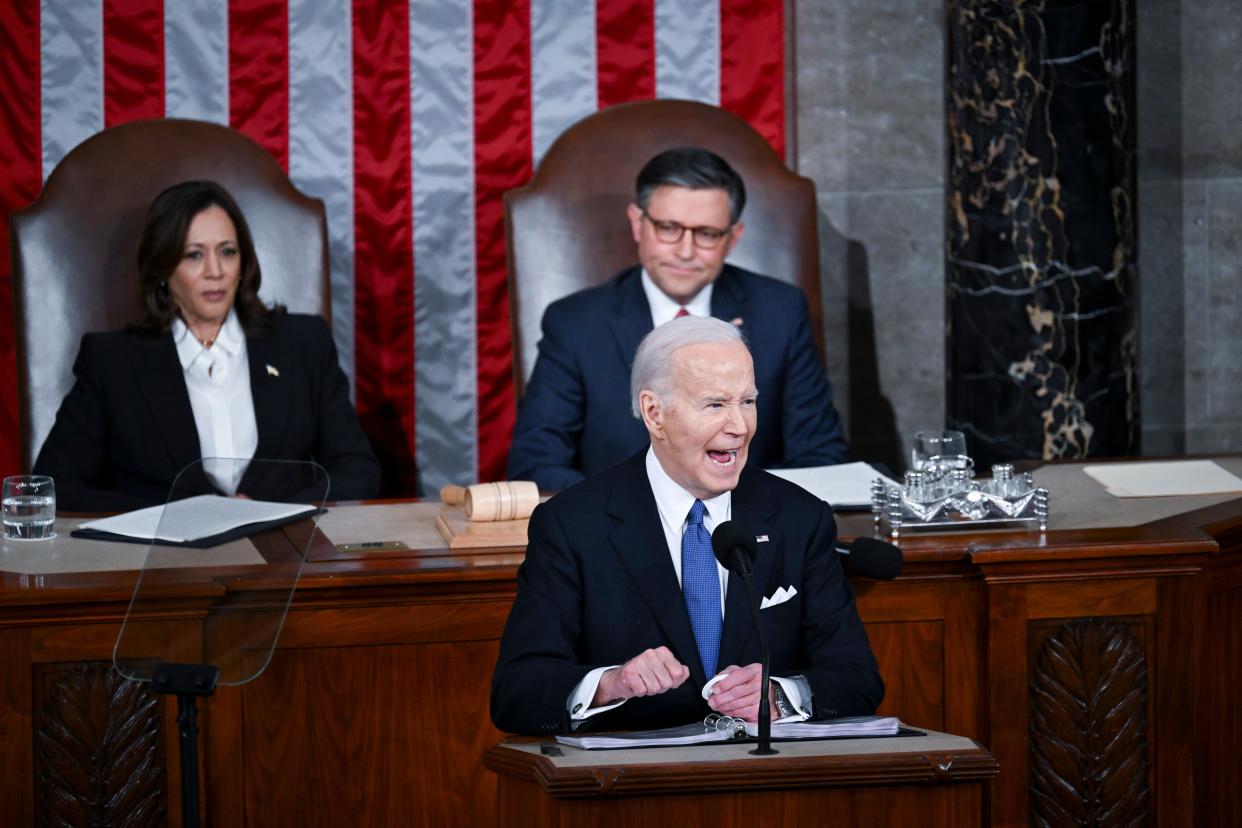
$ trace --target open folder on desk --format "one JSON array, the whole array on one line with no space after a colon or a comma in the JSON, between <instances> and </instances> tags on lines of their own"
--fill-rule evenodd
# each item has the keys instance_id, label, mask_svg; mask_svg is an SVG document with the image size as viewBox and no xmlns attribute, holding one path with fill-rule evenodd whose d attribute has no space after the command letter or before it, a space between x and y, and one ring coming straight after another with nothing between
<instances>
[{"instance_id":1,"label":"open folder on desk","mask_svg":"<svg viewBox=\"0 0 1242 828\"><path fill-rule=\"evenodd\" d=\"M615 749L622 748L693 745L753 740L757 735L757 724L731 717L712 714L700 723L656 730L556 736L558 743L582 749ZM903 735L923 735L922 731L902 727L897 717L860 716L810 722L806 721L772 724L771 737L775 741L857 738Z\"/></svg>"},{"instance_id":2,"label":"open folder on desk","mask_svg":"<svg viewBox=\"0 0 1242 828\"><path fill-rule=\"evenodd\" d=\"M322 510L315 506L225 497L217 495L200 495L101 519L82 523L71 535L79 538L162 545L207 548L286 524L316 514Z\"/></svg>"}]
</instances>

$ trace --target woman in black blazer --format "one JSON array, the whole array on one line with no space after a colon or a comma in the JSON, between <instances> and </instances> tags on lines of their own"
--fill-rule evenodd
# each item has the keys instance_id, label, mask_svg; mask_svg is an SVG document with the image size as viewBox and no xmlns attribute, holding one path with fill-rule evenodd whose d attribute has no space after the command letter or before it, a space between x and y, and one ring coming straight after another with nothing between
<instances>
[{"instance_id":1,"label":"woman in black blazer","mask_svg":"<svg viewBox=\"0 0 1242 828\"><path fill-rule=\"evenodd\" d=\"M320 317L287 313L282 306L266 307L258 297L261 275L248 225L232 197L215 182L191 181L168 188L155 199L147 213L138 249L138 272L145 319L124 331L85 334L74 368L75 381L35 462L34 473L54 476L60 508L72 511L116 511L163 503L180 470L203 457L236 457L242 460L314 460L328 471L332 499L360 499L378 496L380 469L348 398L348 382L340 368L329 328ZM285 497L248 463L202 463L178 483L177 496L214 492L259 497Z\"/></svg>"}]
</instances>

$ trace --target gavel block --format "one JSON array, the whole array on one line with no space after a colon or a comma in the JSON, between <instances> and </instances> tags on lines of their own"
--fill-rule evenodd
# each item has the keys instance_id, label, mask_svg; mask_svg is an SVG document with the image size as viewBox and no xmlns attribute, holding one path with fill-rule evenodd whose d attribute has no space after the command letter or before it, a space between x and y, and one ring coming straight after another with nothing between
<instances>
[{"instance_id":1,"label":"gavel block","mask_svg":"<svg viewBox=\"0 0 1242 828\"><path fill-rule=\"evenodd\" d=\"M528 520L478 522L469 520L462 512L453 510L442 510L436 519L436 527L450 549L467 549L501 547L525 547L527 540Z\"/></svg>"},{"instance_id":2,"label":"gavel block","mask_svg":"<svg viewBox=\"0 0 1242 828\"><path fill-rule=\"evenodd\" d=\"M526 546L528 518L540 501L537 485L528 481L508 481L496 483L477 484L469 487L446 486L441 489L441 499L445 504L436 519L436 527L451 549Z\"/></svg>"}]
</instances>

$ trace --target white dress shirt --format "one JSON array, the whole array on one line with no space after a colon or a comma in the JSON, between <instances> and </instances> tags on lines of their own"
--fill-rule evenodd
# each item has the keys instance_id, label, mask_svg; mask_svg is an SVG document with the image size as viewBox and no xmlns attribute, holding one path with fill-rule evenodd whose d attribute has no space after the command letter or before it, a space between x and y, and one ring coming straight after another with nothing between
<instances>
[{"instance_id":1,"label":"white dress shirt","mask_svg":"<svg viewBox=\"0 0 1242 828\"><path fill-rule=\"evenodd\" d=\"M666 295L655 283L644 268L641 273L641 284L650 308L654 328L675 318L680 310L684 308L690 315L707 318L711 316L711 299L714 283L709 283L684 306Z\"/></svg>"},{"instance_id":2,"label":"white dress shirt","mask_svg":"<svg viewBox=\"0 0 1242 828\"><path fill-rule=\"evenodd\" d=\"M649 447L645 460L647 474L656 503L669 552L680 585L682 581L681 543L688 521L690 510L697 498L678 485L665 471L656 457L654 449ZM585 676L570 695L566 708L574 725L598 714L619 706L625 700L597 707L590 707L601 677L608 670L621 665L610 665L594 669ZM710 534L718 524L731 519L731 490L705 501L704 527ZM771 680L780 684L795 711L804 710L803 700L810 701L809 683L795 679L772 676ZM717 566L721 595L720 605L723 619L729 572L718 562ZM809 713L801 712L776 721L794 721L809 718Z\"/></svg>"},{"instance_id":3,"label":"white dress shirt","mask_svg":"<svg viewBox=\"0 0 1242 828\"><path fill-rule=\"evenodd\" d=\"M257 425L251 391L245 333L231 309L212 346L206 349L179 318L173 321L171 331L182 368L198 435L204 471L211 482L224 494L234 495L250 460L254 455L258 443Z\"/></svg>"}]
</instances>

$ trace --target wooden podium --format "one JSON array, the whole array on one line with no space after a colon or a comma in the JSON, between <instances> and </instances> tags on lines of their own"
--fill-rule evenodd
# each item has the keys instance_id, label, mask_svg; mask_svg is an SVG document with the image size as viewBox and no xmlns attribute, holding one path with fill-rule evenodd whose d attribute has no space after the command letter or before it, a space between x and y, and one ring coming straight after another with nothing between
<instances>
[{"instance_id":1,"label":"wooden podium","mask_svg":"<svg viewBox=\"0 0 1242 828\"><path fill-rule=\"evenodd\" d=\"M832 824L836 826L979 826L984 824L984 784L998 774L999 765L989 752L968 738L928 731L924 736L777 743L778 756L751 757L749 744L587 751L527 738L510 738L486 750L483 762L498 775L497 826L616 826L697 825L727 828L734 826Z\"/></svg>"}]
</instances>

